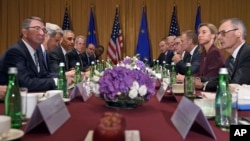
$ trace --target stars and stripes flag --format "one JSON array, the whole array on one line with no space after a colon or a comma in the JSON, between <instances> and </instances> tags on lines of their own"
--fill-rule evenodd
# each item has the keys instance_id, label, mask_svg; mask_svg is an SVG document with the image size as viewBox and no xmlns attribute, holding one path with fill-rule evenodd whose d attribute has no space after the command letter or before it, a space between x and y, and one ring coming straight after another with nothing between
<instances>
[{"instance_id":1,"label":"stars and stripes flag","mask_svg":"<svg viewBox=\"0 0 250 141\"><path fill-rule=\"evenodd\" d=\"M95 45L96 48L97 46L97 42L96 35L95 24L93 11L91 6L90 16L89 23L87 38L87 46L90 42L91 43Z\"/></svg>"},{"instance_id":2,"label":"stars and stripes flag","mask_svg":"<svg viewBox=\"0 0 250 141\"><path fill-rule=\"evenodd\" d=\"M116 7L115 19L114 20L111 36L110 40L108 45L107 58L111 60L113 64L117 64L122 58L121 49L122 51L123 43L122 31L121 29L119 19L118 7Z\"/></svg>"},{"instance_id":3,"label":"stars and stripes flag","mask_svg":"<svg viewBox=\"0 0 250 141\"><path fill-rule=\"evenodd\" d=\"M198 28L201 22L201 16L200 5L198 4L196 16L195 25L195 31L198 36Z\"/></svg>"},{"instance_id":4,"label":"stars and stripes flag","mask_svg":"<svg viewBox=\"0 0 250 141\"><path fill-rule=\"evenodd\" d=\"M64 15L63 23L62 28L62 30L70 30L70 20L68 11L67 7L66 7Z\"/></svg>"},{"instance_id":5,"label":"stars and stripes flag","mask_svg":"<svg viewBox=\"0 0 250 141\"><path fill-rule=\"evenodd\" d=\"M179 36L180 34L179 27L178 23L177 16L176 6L174 6L171 20L169 32L168 36L174 36L172 35Z\"/></svg>"},{"instance_id":6,"label":"stars and stripes flag","mask_svg":"<svg viewBox=\"0 0 250 141\"><path fill-rule=\"evenodd\" d=\"M150 44L149 40L147 24L146 12L145 7L143 7L142 16L141 22L140 29L138 37L137 47L136 50L136 54L140 54L140 60L143 61L146 59L149 61L151 60Z\"/></svg>"}]
</instances>

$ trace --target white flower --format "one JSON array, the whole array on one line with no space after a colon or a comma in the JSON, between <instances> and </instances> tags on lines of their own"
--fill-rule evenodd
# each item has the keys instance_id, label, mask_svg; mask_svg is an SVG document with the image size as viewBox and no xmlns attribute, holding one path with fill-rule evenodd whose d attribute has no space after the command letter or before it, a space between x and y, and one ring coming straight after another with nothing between
<instances>
[{"instance_id":1,"label":"white flower","mask_svg":"<svg viewBox=\"0 0 250 141\"><path fill-rule=\"evenodd\" d=\"M92 79L92 81L97 82L99 81L100 77L96 75L94 75Z\"/></svg>"},{"instance_id":2,"label":"white flower","mask_svg":"<svg viewBox=\"0 0 250 141\"><path fill-rule=\"evenodd\" d=\"M138 91L135 89L131 89L129 92L129 97L132 99L136 98L138 94Z\"/></svg>"},{"instance_id":3,"label":"white flower","mask_svg":"<svg viewBox=\"0 0 250 141\"><path fill-rule=\"evenodd\" d=\"M93 93L97 94L101 93L99 91L99 84L95 84L95 85L92 89Z\"/></svg>"},{"instance_id":4,"label":"white flower","mask_svg":"<svg viewBox=\"0 0 250 141\"><path fill-rule=\"evenodd\" d=\"M94 74L98 76L100 76L100 72L96 70L94 70Z\"/></svg>"},{"instance_id":5,"label":"white flower","mask_svg":"<svg viewBox=\"0 0 250 141\"><path fill-rule=\"evenodd\" d=\"M139 83L137 81L133 81L133 83L131 87L130 88L130 89L134 89L138 90L139 88Z\"/></svg>"},{"instance_id":6,"label":"white flower","mask_svg":"<svg viewBox=\"0 0 250 141\"><path fill-rule=\"evenodd\" d=\"M122 94L121 92L117 92L117 94L118 96Z\"/></svg>"},{"instance_id":7,"label":"white flower","mask_svg":"<svg viewBox=\"0 0 250 141\"><path fill-rule=\"evenodd\" d=\"M131 69L131 66L128 64L125 65L125 66L127 69Z\"/></svg>"},{"instance_id":8,"label":"white flower","mask_svg":"<svg viewBox=\"0 0 250 141\"><path fill-rule=\"evenodd\" d=\"M144 85L142 85L138 90L138 91L140 95L141 96L142 96L146 95L147 91L147 87Z\"/></svg>"}]
</instances>

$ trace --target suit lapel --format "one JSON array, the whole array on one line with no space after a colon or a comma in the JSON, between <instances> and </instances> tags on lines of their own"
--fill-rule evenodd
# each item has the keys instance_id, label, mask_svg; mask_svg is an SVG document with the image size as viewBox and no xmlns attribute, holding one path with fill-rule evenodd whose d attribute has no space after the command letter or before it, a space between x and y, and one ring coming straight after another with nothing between
<instances>
[{"instance_id":1,"label":"suit lapel","mask_svg":"<svg viewBox=\"0 0 250 141\"><path fill-rule=\"evenodd\" d=\"M33 59L26 46L21 40L19 43L19 44L22 49L27 57L27 64L28 68L32 68L30 69L35 72L36 75L38 75L38 71L34 61L33 60Z\"/></svg>"},{"instance_id":2,"label":"suit lapel","mask_svg":"<svg viewBox=\"0 0 250 141\"><path fill-rule=\"evenodd\" d=\"M238 68L238 62L240 61L239 58L241 58L242 50L244 50L244 47L246 47L245 44L243 44L238 52L236 57L235 60L233 69L232 73L232 77L231 77L232 79L234 75L236 70L235 68ZM229 65L229 57L227 60L227 64Z\"/></svg>"}]
</instances>

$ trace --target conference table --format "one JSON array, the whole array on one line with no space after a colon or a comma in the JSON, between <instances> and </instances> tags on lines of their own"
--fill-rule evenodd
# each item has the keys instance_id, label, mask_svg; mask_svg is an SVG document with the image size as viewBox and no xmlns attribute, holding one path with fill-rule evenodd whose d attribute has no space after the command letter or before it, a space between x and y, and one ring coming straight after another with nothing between
<instances>
[{"instance_id":1,"label":"conference table","mask_svg":"<svg viewBox=\"0 0 250 141\"><path fill-rule=\"evenodd\" d=\"M83 101L82 97L78 96L76 98L65 104L71 116L54 134L50 135L48 131L44 126L40 126L36 128L30 132L26 133L23 137L18 140L23 141L54 141L58 140L69 141L84 141L87 134L90 130L94 130L101 116L106 112L118 112L124 116L126 121L126 130L138 130L140 135L140 141L177 141L181 140L194 141L202 140L203 141L207 141L214 140L199 124L194 123L184 140L171 121L171 117L176 109L179 103L183 96L177 96L177 102L173 101L172 97L167 96L163 97L161 102L158 101L156 97L151 98L148 102L134 109L115 109L106 107L104 101L94 96L90 97L87 101ZM210 120L208 120L210 125L216 136L217 140L222 141L229 141L229 132L223 131L219 128L215 126L214 118ZM250 116L250 111L239 111L239 116ZM0 114L4 114L4 103L0 103Z\"/></svg>"}]
</instances>

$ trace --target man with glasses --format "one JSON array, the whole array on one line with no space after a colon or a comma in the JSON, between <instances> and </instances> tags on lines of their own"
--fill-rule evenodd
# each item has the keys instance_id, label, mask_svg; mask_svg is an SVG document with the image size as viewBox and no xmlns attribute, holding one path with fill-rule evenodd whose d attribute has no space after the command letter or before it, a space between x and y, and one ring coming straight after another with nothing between
<instances>
[{"instance_id":1,"label":"man with glasses","mask_svg":"<svg viewBox=\"0 0 250 141\"><path fill-rule=\"evenodd\" d=\"M11 67L17 67L18 71L18 78L20 87L27 87L29 91L44 91L56 88L56 79L50 78L46 74L45 70L43 67L41 58L38 57L38 49L40 45L44 42L47 31L45 27L45 23L41 18L37 17L31 17L24 20L21 27L21 39L7 50L2 57L0 63L0 85L6 85L8 81L8 69Z\"/></svg>"},{"instance_id":2,"label":"man with glasses","mask_svg":"<svg viewBox=\"0 0 250 141\"><path fill-rule=\"evenodd\" d=\"M179 37L176 37L174 41L174 46L173 44L174 48L174 51L173 49L174 53L174 56L172 57L172 61L176 63L182 60L183 61L186 63L190 60L188 60L189 56L189 53L186 53L182 47L181 36L177 36ZM177 73L179 73L178 70Z\"/></svg>"},{"instance_id":3,"label":"man with glasses","mask_svg":"<svg viewBox=\"0 0 250 141\"><path fill-rule=\"evenodd\" d=\"M246 84L250 84L250 77L248 77L248 73L250 72L250 45L246 43L246 32L247 34L246 28L244 24L240 19L236 18L233 18L229 19L223 20L219 28L219 31L217 35L217 39L219 40L221 44L221 48L228 52L230 55L227 59L225 65L229 72L229 83ZM207 83L205 90L208 91L214 91L217 89L218 79L214 80L212 80Z\"/></svg>"}]
</instances>

